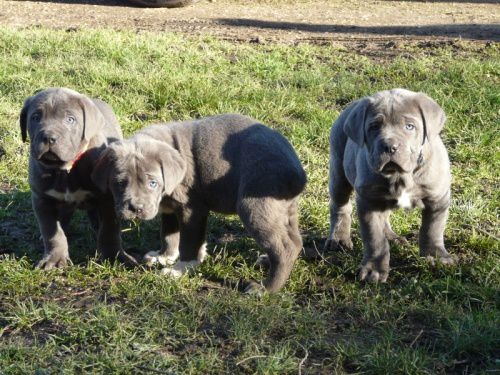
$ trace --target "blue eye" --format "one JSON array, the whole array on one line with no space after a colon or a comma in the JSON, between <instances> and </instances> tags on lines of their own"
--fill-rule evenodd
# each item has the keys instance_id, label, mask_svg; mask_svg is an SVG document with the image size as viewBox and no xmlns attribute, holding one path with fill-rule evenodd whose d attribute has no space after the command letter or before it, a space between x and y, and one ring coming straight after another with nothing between
<instances>
[{"instance_id":1,"label":"blue eye","mask_svg":"<svg viewBox=\"0 0 500 375\"><path fill-rule=\"evenodd\" d=\"M415 129L415 125L414 125L410 123L411 124L406 124L405 127L405 129L411 131Z\"/></svg>"},{"instance_id":2,"label":"blue eye","mask_svg":"<svg viewBox=\"0 0 500 375\"><path fill-rule=\"evenodd\" d=\"M152 189L156 189L158 186L158 182L155 180L150 180L148 185L150 185L148 186Z\"/></svg>"},{"instance_id":3,"label":"blue eye","mask_svg":"<svg viewBox=\"0 0 500 375\"><path fill-rule=\"evenodd\" d=\"M65 121L70 125L73 125L76 121L75 117L73 116L67 116Z\"/></svg>"}]
</instances>

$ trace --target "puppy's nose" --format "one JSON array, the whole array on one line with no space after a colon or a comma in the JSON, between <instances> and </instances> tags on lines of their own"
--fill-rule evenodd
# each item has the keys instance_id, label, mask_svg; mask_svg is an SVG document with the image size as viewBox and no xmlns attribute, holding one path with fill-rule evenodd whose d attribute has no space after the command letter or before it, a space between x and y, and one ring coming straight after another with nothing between
<instances>
[{"instance_id":1,"label":"puppy's nose","mask_svg":"<svg viewBox=\"0 0 500 375\"><path fill-rule=\"evenodd\" d=\"M42 137L42 141L46 144L52 145L56 143L57 141L57 136L51 133L44 133Z\"/></svg>"},{"instance_id":2,"label":"puppy's nose","mask_svg":"<svg viewBox=\"0 0 500 375\"><path fill-rule=\"evenodd\" d=\"M400 145L393 142L389 142L384 145L384 151L387 153L392 154L396 153Z\"/></svg>"},{"instance_id":3,"label":"puppy's nose","mask_svg":"<svg viewBox=\"0 0 500 375\"><path fill-rule=\"evenodd\" d=\"M134 204L130 202L128 206L129 210L137 214L141 214L143 212L144 206L143 204Z\"/></svg>"}]
</instances>

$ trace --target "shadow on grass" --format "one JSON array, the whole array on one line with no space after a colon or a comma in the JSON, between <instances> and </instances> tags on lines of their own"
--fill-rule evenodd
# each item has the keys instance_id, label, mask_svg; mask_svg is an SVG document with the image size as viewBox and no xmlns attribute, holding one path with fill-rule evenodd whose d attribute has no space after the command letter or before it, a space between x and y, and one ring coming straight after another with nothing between
<instances>
[{"instance_id":1,"label":"shadow on grass","mask_svg":"<svg viewBox=\"0 0 500 375\"><path fill-rule=\"evenodd\" d=\"M12 190L4 193L0 193L0 254L12 254L19 258L25 256L35 263L42 257L43 251L43 244L38 226L31 204L31 191L18 191ZM89 257L95 256L95 236L88 221L86 213L82 211L77 211L71 221L69 229L66 234L70 250L70 254L72 261L76 264L80 264L87 261Z\"/></svg>"},{"instance_id":2,"label":"shadow on grass","mask_svg":"<svg viewBox=\"0 0 500 375\"><path fill-rule=\"evenodd\" d=\"M43 245L38 227L31 205L31 193L27 191L9 191L0 194L0 254L13 254L16 258L27 257L34 265L43 255ZM247 264L254 264L262 250L246 232L239 218L234 215L225 216L218 214L211 214L208 221L207 238L212 259L216 262L218 257L226 258L240 258ZM311 232L302 232L304 247L301 256L302 260L311 264L320 262L342 274L345 279L352 282L356 282L357 266L361 260L363 251L359 234L353 231L354 249L323 252L323 248L326 238L320 234ZM159 229L160 225L158 218L151 221L135 222L124 222L122 237L125 250L139 261L146 252L159 249L160 245ZM77 211L72 219L67 235L71 258L74 264L84 265L97 255L95 237L84 211ZM415 248L418 242L416 234L407 234L408 244L391 246L393 277L405 278L411 275L417 275L423 272L421 263L417 254L410 256L410 246ZM244 290L247 284L244 280L221 278L208 274L204 276L208 281L231 289ZM432 274L436 280L452 273L453 268L431 267L424 272ZM461 246L460 239L448 239L446 244L453 254Z\"/></svg>"},{"instance_id":3,"label":"shadow on grass","mask_svg":"<svg viewBox=\"0 0 500 375\"><path fill-rule=\"evenodd\" d=\"M250 27L264 29L272 29L301 31L321 33L337 33L360 34L418 36L435 36L461 38L480 40L489 40L500 41L500 25L496 24L452 24L405 26L366 26L344 25L309 24L303 23L283 22L267 21L252 19L226 19L222 18L217 20L218 24L236 27Z\"/></svg>"},{"instance_id":4,"label":"shadow on grass","mask_svg":"<svg viewBox=\"0 0 500 375\"><path fill-rule=\"evenodd\" d=\"M136 5L131 3L125 0L40 0L36 2L46 2L60 4L73 4L86 5L109 6L123 7L138 8L144 8L144 6ZM171 7L176 7L185 6L189 5L186 0L186 5L177 5ZM35 1L33 0L22 0L25 1ZM160 8L158 7L150 7L153 8Z\"/></svg>"},{"instance_id":5,"label":"shadow on grass","mask_svg":"<svg viewBox=\"0 0 500 375\"><path fill-rule=\"evenodd\" d=\"M498 4L498 0L384 0L382 1L391 2L414 2L433 3L460 3L481 4Z\"/></svg>"},{"instance_id":6,"label":"shadow on grass","mask_svg":"<svg viewBox=\"0 0 500 375\"><path fill-rule=\"evenodd\" d=\"M130 4L126 1L120 0L40 0L39 2L51 3L62 4L72 4L89 5L108 6L131 7L135 7L134 5ZM31 2L34 0L21 0L27 2Z\"/></svg>"}]
</instances>

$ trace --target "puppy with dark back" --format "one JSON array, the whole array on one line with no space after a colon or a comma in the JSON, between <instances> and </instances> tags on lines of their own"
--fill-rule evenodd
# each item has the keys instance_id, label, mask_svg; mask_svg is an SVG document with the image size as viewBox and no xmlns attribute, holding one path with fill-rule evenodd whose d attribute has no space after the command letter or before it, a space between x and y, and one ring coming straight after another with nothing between
<instances>
[{"instance_id":1,"label":"puppy with dark back","mask_svg":"<svg viewBox=\"0 0 500 375\"><path fill-rule=\"evenodd\" d=\"M120 223L115 213L111 195L105 196L91 181L90 175L100 154L110 143L122 139L121 129L111 108L101 100L91 99L68 88L48 88L25 100L20 116L22 140L26 141L28 134L31 142L29 164L29 182L31 187L33 207L43 239L45 250L42 260L38 263L38 267L45 269L65 266L70 261L67 240L65 233L70 219L76 208L80 208L88 210L92 225L97 232L97 247L104 258L114 258L121 249L120 232Z\"/></svg>"},{"instance_id":2,"label":"puppy with dark back","mask_svg":"<svg viewBox=\"0 0 500 375\"><path fill-rule=\"evenodd\" d=\"M390 212L395 209L419 207L423 209L419 240L420 254L432 260L436 258L444 264L450 264L454 261L445 248L443 236L450 202L450 166L447 152L440 136L446 119L444 111L434 100L422 93L417 93L402 89L395 89L388 91L382 91L354 102L344 111L333 125L330 138L330 165L329 188L331 201L330 208L330 234L326 244L327 249L334 250L340 247L351 249L353 245L350 238L351 215L352 209L350 198L352 191L356 190L356 203L364 249L364 255L360 268L360 279L372 282L385 282L389 272L389 241L405 240L393 232L389 222Z\"/></svg>"},{"instance_id":3,"label":"puppy with dark back","mask_svg":"<svg viewBox=\"0 0 500 375\"><path fill-rule=\"evenodd\" d=\"M149 262L157 261L168 267L164 268L163 272L172 276L179 276L200 263L205 255L205 235L208 215L210 211L228 214L237 213L248 232L267 253L270 266L268 276L263 284L266 290L274 292L283 287L302 248L302 241L298 226L297 201L306 184L306 175L295 152L290 144L282 135L246 116L227 114L190 121L153 125L145 128L127 140L113 144L106 150L93 173L93 178L103 191L111 191L115 200L116 210L124 219L138 218L148 220L161 213L161 251L147 254ZM262 285L252 282L248 286L246 291L250 293L261 291Z\"/></svg>"}]
</instances>

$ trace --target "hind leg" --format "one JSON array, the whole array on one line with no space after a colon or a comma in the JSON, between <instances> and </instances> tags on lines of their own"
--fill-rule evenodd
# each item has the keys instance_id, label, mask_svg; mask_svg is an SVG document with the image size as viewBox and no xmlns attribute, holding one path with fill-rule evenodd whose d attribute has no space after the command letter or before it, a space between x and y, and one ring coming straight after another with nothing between
<instances>
[{"instance_id":1,"label":"hind leg","mask_svg":"<svg viewBox=\"0 0 500 375\"><path fill-rule=\"evenodd\" d=\"M340 248L352 249L353 245L350 237L351 223L352 205L350 198L353 189L345 175L341 162L333 158L330 162L329 183L330 205L330 231L329 236L325 244L325 250L336 250Z\"/></svg>"},{"instance_id":2,"label":"hind leg","mask_svg":"<svg viewBox=\"0 0 500 375\"><path fill-rule=\"evenodd\" d=\"M291 201L279 201L273 198L243 198L238 206L238 213L247 230L267 254L269 262L269 268L268 275L263 283L264 288L270 292L275 292L281 289L286 282L291 272L293 265L299 254L302 248L302 240L298 226L298 222L297 203L295 199ZM250 293L259 292L259 286L255 284L250 284L246 291Z\"/></svg>"}]
</instances>

